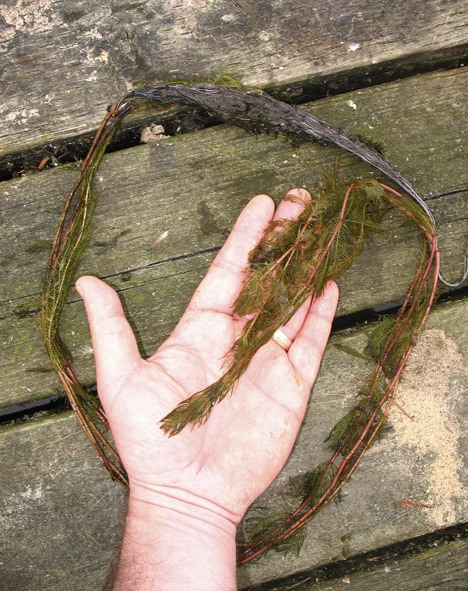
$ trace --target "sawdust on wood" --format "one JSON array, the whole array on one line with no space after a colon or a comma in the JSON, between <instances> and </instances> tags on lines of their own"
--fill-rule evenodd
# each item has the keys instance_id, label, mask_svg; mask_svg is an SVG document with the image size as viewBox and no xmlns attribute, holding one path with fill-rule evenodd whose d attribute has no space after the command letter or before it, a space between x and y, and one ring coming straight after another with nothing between
<instances>
[{"instance_id":1,"label":"sawdust on wood","mask_svg":"<svg viewBox=\"0 0 468 591\"><path fill-rule=\"evenodd\" d=\"M468 487L464 486L460 474L463 466L459 448L461 428L454 408L457 396L451 389L451 378L458 374L467 372L462 355L458 351L457 344L440 329L433 329L424 331L411 355L398 388L397 400L405 412L394 409L389 418L397 445L412 449L416 460L425 466L427 496L422 509L435 525L439 527L455 522L456 517L456 506L468 502Z\"/></svg>"}]
</instances>

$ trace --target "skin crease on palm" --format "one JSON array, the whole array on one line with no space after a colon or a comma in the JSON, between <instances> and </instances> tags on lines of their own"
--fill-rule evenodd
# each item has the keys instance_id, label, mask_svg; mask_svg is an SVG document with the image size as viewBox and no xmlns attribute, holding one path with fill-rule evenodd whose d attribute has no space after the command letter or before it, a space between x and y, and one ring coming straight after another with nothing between
<instances>
[{"instance_id":1,"label":"skin crease on palm","mask_svg":"<svg viewBox=\"0 0 468 591\"><path fill-rule=\"evenodd\" d=\"M95 277L80 277L76 286L86 305L96 363L98 391L130 483L130 508L142 505L187 508L187 514L203 512L205 521L239 523L248 507L271 483L283 467L291 451L305 412L311 388L317 374L337 304L338 290L335 283L330 283L319 300L306 302L282 330L294 342L287 353L272 340L258 351L232 393L214 408L205 424L195 428L187 428L174 437L167 437L157 425L178 403L217 380L225 370L225 357L240 334L246 320L235 316L232 307L247 272L248 254L261 237L270 219L295 217L302 209L300 202L282 201L277 209L269 196L259 195L252 199L242 212L225 244L214 261L173 333L149 359L142 359L133 333L124 315L119 298L113 289ZM304 189L295 189L289 193L306 201L312 197Z\"/></svg>"}]
</instances>

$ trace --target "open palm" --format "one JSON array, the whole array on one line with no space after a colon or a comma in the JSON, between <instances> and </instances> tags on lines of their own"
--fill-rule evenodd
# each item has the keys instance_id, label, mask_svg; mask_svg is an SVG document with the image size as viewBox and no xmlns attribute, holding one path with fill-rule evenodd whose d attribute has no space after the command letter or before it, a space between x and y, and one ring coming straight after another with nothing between
<instances>
[{"instance_id":1,"label":"open palm","mask_svg":"<svg viewBox=\"0 0 468 591\"><path fill-rule=\"evenodd\" d=\"M90 325L96 361L98 391L118 449L129 477L131 492L138 494L169 493L176 497L186 497L218 507L236 524L250 504L275 478L283 466L292 448L305 412L310 390L317 373L337 303L337 286L331 283L320 300L305 303L283 330L294 343L287 353L272 340L258 351L231 395L213 409L207 422L201 427L187 428L174 437L168 437L157 425L178 403L217 380L225 370L225 357L240 334L245 320L234 315L232 305L241 289L247 266L249 252L261 237L269 220L296 216L301 208L300 204L285 200L275 209L273 201L267 196L256 196L244 209L224 246L214 261L175 330L153 356L146 360L141 359L134 335L124 315L119 298L112 288L94 277L80 277L77 287L85 302ZM290 192L305 199L311 198L303 189Z\"/></svg>"}]
</instances>

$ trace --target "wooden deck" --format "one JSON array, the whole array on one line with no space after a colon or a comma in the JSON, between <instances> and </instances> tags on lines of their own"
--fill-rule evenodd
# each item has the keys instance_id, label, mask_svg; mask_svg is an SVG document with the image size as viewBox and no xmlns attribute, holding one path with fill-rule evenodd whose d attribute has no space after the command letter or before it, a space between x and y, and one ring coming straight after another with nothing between
<instances>
[{"instance_id":1,"label":"wooden deck","mask_svg":"<svg viewBox=\"0 0 468 591\"><path fill-rule=\"evenodd\" d=\"M465 1L410 0L380 3L365 0L267 1L196 0L84 2L8 0L0 8L0 176L0 298L3 310L0 320L0 415L5 419L0 428L0 587L4 591L94 591L101 589L117 552L126 500L124 491L108 478L70 411L31 413L61 393L41 343L38 309L47 256L44 246L53 237L61 205L106 106L135 85L180 78L212 79L221 71L233 73L246 84L265 89L381 145L385 154L428 200L438 222L444 274L455 282L462 273L466 242L468 181L467 154L467 67L463 67L468 42ZM466 530L468 513L467 366L468 345L466 289L446 293L434 310L402 380L398 399L403 410L394 407L385 436L371 449L345 490L342 501L323 510L309 526L305 545L297 558L272 554L239 570L239 589L330 591L349 587L358 590L459 590L468 588ZM143 116L126 127L116 151L107 155L96 182L99 195L95 234L80 269L104 278L120 292L137 333L142 352L150 353L170 332L243 205L256 193L269 193L278 201L291 186L313 186L340 152L314 145L294 145L270 136L251 136L186 109L172 109L162 114ZM330 427L351 403L366 365L333 345L341 342L364 348L371 309L400 300L410 279L417 245L411 228L395 216L388 216L388 232L369 243L359 260L340 280L339 330L332 337L299 439L286 468L259 504L274 502L285 480L315 464L327 452L323 441ZM84 306L75 293L67 305L63 327L81 379L89 385L95 380ZM171 137L157 142L137 145L142 126L161 120ZM367 167L346 154L340 160L348 176L371 173ZM24 409L25 418L14 422L8 418Z\"/></svg>"}]
</instances>

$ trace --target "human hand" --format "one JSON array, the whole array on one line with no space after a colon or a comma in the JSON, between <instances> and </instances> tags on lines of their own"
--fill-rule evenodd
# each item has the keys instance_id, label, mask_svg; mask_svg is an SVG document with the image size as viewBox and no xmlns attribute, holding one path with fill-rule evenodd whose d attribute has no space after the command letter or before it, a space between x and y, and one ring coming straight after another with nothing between
<instances>
[{"instance_id":1,"label":"human hand","mask_svg":"<svg viewBox=\"0 0 468 591\"><path fill-rule=\"evenodd\" d=\"M94 277L81 277L76 285L86 304L96 361L98 391L130 483L130 515L136 516L139 529L156 515L159 529L183 515L179 523L187 525L186 519L202 521L232 538L235 527L252 501L264 491L278 474L289 456L305 412L311 387L315 379L327 340L338 297L336 284L329 284L322 298L312 303L308 300L282 330L294 342L287 353L272 340L259 350L231 395L214 408L205 424L194 429L189 428L169 439L159 427L160 421L181 401L218 379L224 371L224 359L241 332L245 319L234 317L232 305L242 286L248 262L248 253L258 241L270 220L296 216L302 208L300 204L285 200L276 209L268 196L256 196L243 210L223 248L217 256L173 333L150 359L142 360L134 335L124 315L120 301L114 290ZM304 199L311 199L305 190L290 192ZM161 542L174 538L173 533Z\"/></svg>"}]
</instances>

